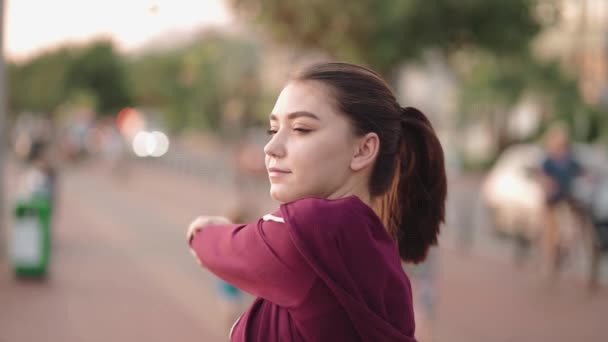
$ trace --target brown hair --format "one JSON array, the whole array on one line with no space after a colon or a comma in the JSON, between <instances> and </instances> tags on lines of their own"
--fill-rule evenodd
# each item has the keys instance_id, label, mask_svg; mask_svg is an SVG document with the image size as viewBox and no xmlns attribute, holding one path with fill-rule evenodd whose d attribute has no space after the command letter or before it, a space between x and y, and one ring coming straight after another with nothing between
<instances>
[{"instance_id":1,"label":"brown hair","mask_svg":"<svg viewBox=\"0 0 608 342\"><path fill-rule=\"evenodd\" d=\"M430 122L422 112L412 107L402 108L388 85L376 72L364 67L346 63L321 63L307 67L294 77L293 81L320 81L331 89L336 108L351 119L356 134L361 135L374 131L380 138L380 149L370 180L370 195L377 200L377 210L387 229L397 242L401 258L405 261L417 263L423 261L432 245L436 245L441 223L445 220L445 201L447 193L447 185L443 151L440 143Z\"/></svg>"}]
</instances>

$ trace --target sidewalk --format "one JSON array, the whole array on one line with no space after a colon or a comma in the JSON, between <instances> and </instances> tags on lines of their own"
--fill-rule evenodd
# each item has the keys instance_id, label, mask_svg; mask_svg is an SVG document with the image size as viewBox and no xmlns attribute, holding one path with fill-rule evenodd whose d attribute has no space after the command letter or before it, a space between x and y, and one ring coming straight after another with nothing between
<instances>
[{"instance_id":1,"label":"sidewalk","mask_svg":"<svg viewBox=\"0 0 608 342\"><path fill-rule=\"evenodd\" d=\"M600 342L606 341L607 335L605 327L608 314L608 290L605 286L594 293L587 292L584 282L571 277L566 277L552 284L545 283L535 274L526 269L518 269L508 262L490 258L484 258L474 254L463 254L453 249L443 248L440 252L440 261L438 271L438 279L436 337L434 341L469 342L474 341L491 342L508 341L527 342L546 341L550 342L570 341Z\"/></svg>"},{"instance_id":2,"label":"sidewalk","mask_svg":"<svg viewBox=\"0 0 608 342\"><path fill-rule=\"evenodd\" d=\"M132 218L120 216L118 209L128 203L121 194L111 187L109 179L93 175L83 169L63 179L61 201L53 230L53 254L51 259L50 276L46 281L19 281L14 278L6 259L0 260L0 341L14 342L45 341L51 342L110 341L225 341L226 337L216 326L213 318L215 305L213 295L207 286L211 277L196 265L187 250L182 231L176 232L181 243L170 248L170 259L164 251L152 249L162 244L164 237L150 227L150 234L145 233L145 216L135 212ZM172 218L161 212L153 220ZM150 209L136 204L141 213ZM143 224L132 225L133 219ZM145 193L140 193L138 197L147 197ZM184 253L176 255L176 249Z\"/></svg>"}]
</instances>

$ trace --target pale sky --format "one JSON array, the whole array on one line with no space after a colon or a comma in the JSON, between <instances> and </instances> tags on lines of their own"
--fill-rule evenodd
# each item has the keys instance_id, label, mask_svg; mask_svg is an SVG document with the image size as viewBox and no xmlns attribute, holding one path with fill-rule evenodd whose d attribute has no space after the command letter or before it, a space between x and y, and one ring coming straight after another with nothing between
<instances>
[{"instance_id":1,"label":"pale sky","mask_svg":"<svg viewBox=\"0 0 608 342\"><path fill-rule=\"evenodd\" d=\"M140 46L149 39L168 31L192 29L211 25L216 26L226 25L231 22L231 14L222 0L5 0L5 51L8 59L21 59L65 42L82 42L95 37L111 36L121 50L127 50Z\"/></svg>"}]
</instances>

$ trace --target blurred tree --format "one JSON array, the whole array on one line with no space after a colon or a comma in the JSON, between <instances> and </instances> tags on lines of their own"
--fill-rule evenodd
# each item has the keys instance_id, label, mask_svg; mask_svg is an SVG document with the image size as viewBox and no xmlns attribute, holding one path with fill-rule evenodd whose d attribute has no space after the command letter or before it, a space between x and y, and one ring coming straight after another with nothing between
<instances>
[{"instance_id":1,"label":"blurred tree","mask_svg":"<svg viewBox=\"0 0 608 342\"><path fill-rule=\"evenodd\" d=\"M195 42L176 50L146 54L132 60L129 65L130 78L134 88L134 96L139 106L159 108L164 114L167 125L174 131L199 128L218 129L224 120L234 120L233 130L255 116L255 101L259 95L257 68L259 62L257 47L255 43L245 38L207 30Z\"/></svg>"},{"instance_id":2,"label":"blurred tree","mask_svg":"<svg viewBox=\"0 0 608 342\"><path fill-rule=\"evenodd\" d=\"M132 103L125 71L122 65L122 57L115 52L111 42L107 41L99 41L81 48L65 47L42 53L32 59L23 62L10 64L8 69L9 91L9 112L14 115L22 111L41 112L52 114L59 105L74 100L84 93L89 94L95 98L96 109L103 114L112 114L121 107Z\"/></svg>"},{"instance_id":3,"label":"blurred tree","mask_svg":"<svg viewBox=\"0 0 608 342\"><path fill-rule=\"evenodd\" d=\"M473 46L500 54L513 54L526 49L530 40L540 28L531 11L536 0L421 0L362 0L358 1L298 0L289 1L275 0L228 0L238 13L258 23L280 41L308 49L319 49L337 58L371 65L389 79L397 68L406 59L416 58L427 48L439 49L447 56L462 48Z\"/></svg>"},{"instance_id":4,"label":"blurred tree","mask_svg":"<svg viewBox=\"0 0 608 342\"><path fill-rule=\"evenodd\" d=\"M438 51L455 73L457 81L463 84L461 96L462 123L465 127L470 120L489 119L497 138L498 152L512 142L507 133L508 122L513 108L526 93L533 92L542 102L548 118L561 118L575 126L575 121L588 122L589 130L580 130L580 139L593 139L600 134L602 115L594 108L582 102L576 79L566 77L557 63L543 63L530 56L529 45L541 29L556 23L559 2L551 0L401 0L362 0L358 1L332 0L228 0L240 16L257 24L277 40L290 46L323 51L335 58L370 65L395 84L396 71L404 61L417 59L430 49Z\"/></svg>"},{"instance_id":5,"label":"blurred tree","mask_svg":"<svg viewBox=\"0 0 608 342\"><path fill-rule=\"evenodd\" d=\"M120 108L132 104L130 89L127 83L127 76L123 66L122 59L115 51L111 41L97 41L87 46L83 49L77 52L67 71L66 80L68 92L76 92L82 90L87 90L96 95L98 112L102 114L115 114Z\"/></svg>"},{"instance_id":6,"label":"blurred tree","mask_svg":"<svg viewBox=\"0 0 608 342\"><path fill-rule=\"evenodd\" d=\"M28 61L17 63L11 63L8 67L8 112L12 115L23 111L52 113L55 108L65 99L67 92L67 84L66 75L74 56L68 48L62 48L57 50L41 54Z\"/></svg>"},{"instance_id":7,"label":"blurred tree","mask_svg":"<svg viewBox=\"0 0 608 342\"><path fill-rule=\"evenodd\" d=\"M535 133L527 138L535 139L550 121L558 119L567 123L574 128L574 139L585 141L592 141L600 137L603 116L600 109L585 103L579 91L576 78L566 75L557 61L542 62L528 54L505 57L481 53L468 53L467 57L472 67L467 76L462 78L461 95L461 109L462 117L460 121L463 125L483 117L490 121L494 130L493 136L496 137L497 150L501 151L510 144L516 142L508 133L510 115L513 108L524 96L533 97L541 109L541 124ZM576 127L582 123L585 127Z\"/></svg>"}]
</instances>

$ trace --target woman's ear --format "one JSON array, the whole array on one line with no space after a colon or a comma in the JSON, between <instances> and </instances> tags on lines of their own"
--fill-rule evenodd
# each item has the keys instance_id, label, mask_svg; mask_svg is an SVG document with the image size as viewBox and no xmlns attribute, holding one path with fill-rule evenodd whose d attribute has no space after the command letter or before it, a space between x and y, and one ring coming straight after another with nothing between
<instances>
[{"instance_id":1,"label":"woman's ear","mask_svg":"<svg viewBox=\"0 0 608 342\"><path fill-rule=\"evenodd\" d=\"M371 132L360 138L357 138L356 142L355 149L353 156L351 160L350 168L354 171L358 171L363 169L373 164L379 152L380 146L379 136L375 133Z\"/></svg>"}]
</instances>

